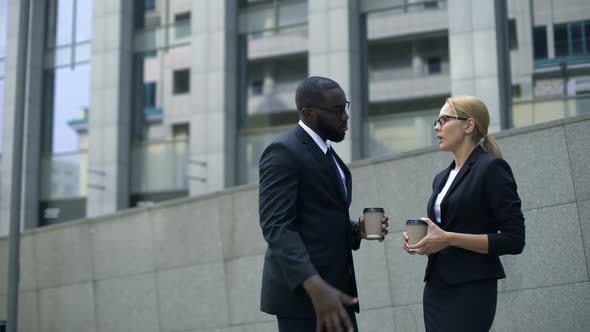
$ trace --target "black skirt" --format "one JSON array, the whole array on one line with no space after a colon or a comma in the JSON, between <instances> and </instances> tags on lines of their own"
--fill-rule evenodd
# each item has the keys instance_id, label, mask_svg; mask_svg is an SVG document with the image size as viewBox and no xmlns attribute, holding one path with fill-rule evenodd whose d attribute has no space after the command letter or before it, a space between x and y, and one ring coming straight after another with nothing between
<instances>
[{"instance_id":1,"label":"black skirt","mask_svg":"<svg viewBox=\"0 0 590 332\"><path fill-rule=\"evenodd\" d=\"M495 316L497 300L497 279L472 282L458 285L448 285L441 283L428 281L425 286L424 290L423 299L424 318L426 330L428 332L466 331L470 332L489 331L491 327Z\"/></svg>"}]
</instances>

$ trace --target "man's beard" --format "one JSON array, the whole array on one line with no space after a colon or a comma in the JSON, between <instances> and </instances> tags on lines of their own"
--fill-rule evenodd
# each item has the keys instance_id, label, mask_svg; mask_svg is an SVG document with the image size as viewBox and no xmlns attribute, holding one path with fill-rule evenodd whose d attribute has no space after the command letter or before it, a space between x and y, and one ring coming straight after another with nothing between
<instances>
[{"instance_id":1,"label":"man's beard","mask_svg":"<svg viewBox=\"0 0 590 332\"><path fill-rule=\"evenodd\" d=\"M332 128L328 125L320 118L318 122L318 127L319 131L325 135L326 139L336 143L340 142L344 139L345 135L345 131L342 131L338 128Z\"/></svg>"}]
</instances>

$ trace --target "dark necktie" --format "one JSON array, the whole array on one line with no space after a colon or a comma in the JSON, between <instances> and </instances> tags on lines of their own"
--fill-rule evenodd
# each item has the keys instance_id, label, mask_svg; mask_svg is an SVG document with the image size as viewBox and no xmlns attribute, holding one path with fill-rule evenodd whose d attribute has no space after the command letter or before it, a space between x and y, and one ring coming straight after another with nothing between
<instances>
[{"instance_id":1,"label":"dark necktie","mask_svg":"<svg viewBox=\"0 0 590 332\"><path fill-rule=\"evenodd\" d=\"M340 191L345 201L347 201L347 196L344 182L339 170L331 147L328 147L326 154L326 156L328 159L331 166L337 177L338 182Z\"/></svg>"}]
</instances>

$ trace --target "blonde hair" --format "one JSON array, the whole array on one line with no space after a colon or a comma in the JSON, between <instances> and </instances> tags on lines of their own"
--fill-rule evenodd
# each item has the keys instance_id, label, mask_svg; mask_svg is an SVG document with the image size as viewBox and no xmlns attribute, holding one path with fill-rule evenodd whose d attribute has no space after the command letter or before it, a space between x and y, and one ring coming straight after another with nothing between
<instances>
[{"instance_id":1,"label":"blonde hair","mask_svg":"<svg viewBox=\"0 0 590 332\"><path fill-rule=\"evenodd\" d=\"M488 129L490 121L489 113L487 107L479 98L471 96L454 96L447 99L446 102L458 117L464 117L473 119L475 124L475 132L472 138L475 144L479 144L489 153L499 158L502 158L502 154L496 140L492 136L488 134Z\"/></svg>"}]
</instances>

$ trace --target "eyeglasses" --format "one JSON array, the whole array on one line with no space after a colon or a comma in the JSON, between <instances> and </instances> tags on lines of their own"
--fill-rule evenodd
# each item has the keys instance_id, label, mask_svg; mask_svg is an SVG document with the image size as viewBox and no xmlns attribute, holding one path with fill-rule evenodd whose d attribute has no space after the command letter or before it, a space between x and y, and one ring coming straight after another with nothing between
<instances>
[{"instance_id":1,"label":"eyeglasses","mask_svg":"<svg viewBox=\"0 0 590 332\"><path fill-rule=\"evenodd\" d=\"M451 120L461 120L465 121L469 119L467 118L461 117L457 117L445 115L443 115L433 122L434 128L438 123L441 127L443 126L448 122Z\"/></svg>"},{"instance_id":2,"label":"eyeglasses","mask_svg":"<svg viewBox=\"0 0 590 332\"><path fill-rule=\"evenodd\" d=\"M342 118L345 112L349 112L350 108L350 102L346 101L344 105L339 106L333 109L321 107L319 106L309 105L308 107L316 108L317 109L331 113L335 114L338 118Z\"/></svg>"}]
</instances>

